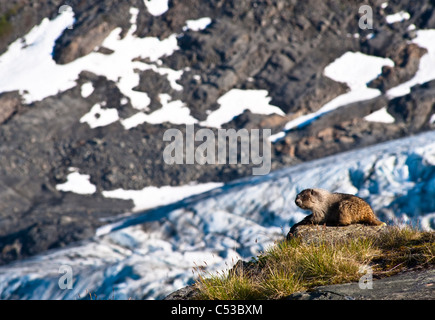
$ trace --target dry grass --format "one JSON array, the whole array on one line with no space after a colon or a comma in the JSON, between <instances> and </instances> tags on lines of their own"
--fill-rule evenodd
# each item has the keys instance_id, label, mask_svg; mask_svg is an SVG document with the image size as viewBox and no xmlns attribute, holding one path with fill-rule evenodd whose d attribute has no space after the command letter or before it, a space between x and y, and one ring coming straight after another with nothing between
<instances>
[{"instance_id":1,"label":"dry grass","mask_svg":"<svg viewBox=\"0 0 435 320\"><path fill-rule=\"evenodd\" d=\"M236 267L229 272L223 272L215 274L201 274L197 283L202 299L237 299L280 299L298 291L306 290L321 285L335 284L358 281L363 274L359 273L360 267L369 265L374 271L374 277L382 277L389 276L405 269L435 265L435 234L410 228L388 227L385 231L376 236L363 239L348 239L333 243L326 240L308 244L296 238L289 241L283 241L275 244L265 252L249 263L249 268Z\"/></svg>"}]
</instances>

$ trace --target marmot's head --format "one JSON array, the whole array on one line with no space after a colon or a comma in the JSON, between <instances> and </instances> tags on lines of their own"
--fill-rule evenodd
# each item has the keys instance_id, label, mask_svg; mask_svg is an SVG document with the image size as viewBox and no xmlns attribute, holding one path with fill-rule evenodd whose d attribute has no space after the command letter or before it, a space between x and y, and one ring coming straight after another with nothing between
<instances>
[{"instance_id":1,"label":"marmot's head","mask_svg":"<svg viewBox=\"0 0 435 320\"><path fill-rule=\"evenodd\" d=\"M296 205L302 209L306 210L310 210L316 207L317 208L325 199L330 193L326 190L320 189L305 189L298 194L295 200Z\"/></svg>"}]
</instances>

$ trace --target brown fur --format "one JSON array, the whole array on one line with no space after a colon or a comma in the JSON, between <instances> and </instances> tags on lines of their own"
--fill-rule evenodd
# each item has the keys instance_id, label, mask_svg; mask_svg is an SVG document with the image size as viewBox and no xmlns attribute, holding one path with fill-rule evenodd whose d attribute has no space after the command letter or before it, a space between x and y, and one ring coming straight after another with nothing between
<instances>
[{"instance_id":1,"label":"brown fur","mask_svg":"<svg viewBox=\"0 0 435 320\"><path fill-rule=\"evenodd\" d=\"M297 226L305 224L323 224L335 226L344 226L359 223L377 226L384 224L377 219L370 205L362 199L354 195L338 193L332 193L326 190L320 189L306 189L299 193L295 200L296 205L305 210L309 210L313 213L302 220L302 221L292 226L289 234L292 234Z\"/></svg>"}]
</instances>

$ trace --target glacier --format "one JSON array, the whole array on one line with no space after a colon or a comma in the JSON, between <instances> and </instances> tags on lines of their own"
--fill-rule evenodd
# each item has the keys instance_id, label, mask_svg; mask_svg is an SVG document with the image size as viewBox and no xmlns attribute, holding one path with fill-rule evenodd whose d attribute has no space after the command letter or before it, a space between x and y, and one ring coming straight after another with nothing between
<instances>
[{"instance_id":1,"label":"glacier","mask_svg":"<svg viewBox=\"0 0 435 320\"><path fill-rule=\"evenodd\" d=\"M0 299L84 299L88 291L100 299L161 299L173 291L194 282L198 275L193 269L200 267L210 273L231 268L238 259L250 259L285 236L290 226L308 214L295 206L294 200L297 193L308 187L324 188L331 191L356 194L369 202L381 220L394 225L411 224L426 230L435 230L435 130L425 133L348 152L274 171L267 175L247 177L168 205L114 218L101 228L93 238L0 267ZM61 289L60 282L64 266L71 267L73 284L72 289Z\"/></svg>"}]
</instances>

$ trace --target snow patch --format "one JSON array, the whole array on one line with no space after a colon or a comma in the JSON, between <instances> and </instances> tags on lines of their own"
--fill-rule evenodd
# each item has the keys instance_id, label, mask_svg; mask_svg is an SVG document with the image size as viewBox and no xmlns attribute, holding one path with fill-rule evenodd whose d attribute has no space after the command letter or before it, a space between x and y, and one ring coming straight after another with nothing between
<instances>
[{"instance_id":1,"label":"snow patch","mask_svg":"<svg viewBox=\"0 0 435 320\"><path fill-rule=\"evenodd\" d=\"M190 196L208 191L215 188L221 187L223 183L210 182L210 183L199 184L195 183L183 186L172 186L152 187L154 186L146 187L141 190L130 190L118 189L111 191L103 191L102 195L108 198L115 198L128 200L131 199L135 204L133 211L141 211L155 207L176 202Z\"/></svg>"},{"instance_id":2,"label":"snow patch","mask_svg":"<svg viewBox=\"0 0 435 320\"><path fill-rule=\"evenodd\" d=\"M112 108L102 109L101 104L97 103L91 109L91 110L80 119L80 123L87 123L92 129L100 127L106 126L119 120L118 112L117 109Z\"/></svg>"},{"instance_id":3,"label":"snow patch","mask_svg":"<svg viewBox=\"0 0 435 320\"><path fill-rule=\"evenodd\" d=\"M351 90L365 89L367 88L366 84L378 76L381 72L384 65L393 67L394 63L391 59L378 57L369 55L359 52L349 52L351 51L345 53L340 57L324 68L324 75L337 82L343 82L347 84Z\"/></svg>"},{"instance_id":4,"label":"snow patch","mask_svg":"<svg viewBox=\"0 0 435 320\"><path fill-rule=\"evenodd\" d=\"M147 94L133 89L139 84L140 77L136 70L142 70L152 69L167 77L172 87L179 91L182 87L175 82L181 77L183 71L178 71L167 68L159 68L153 64L147 64L135 58L147 58L152 62L158 61L161 57L171 55L178 47L175 33L163 40L153 37L139 38L134 35L137 28L136 21L139 10L131 7L130 12L132 25L123 39L120 38L121 28L115 28L103 42L102 46L111 49L113 53L108 55L97 52L93 52L64 65L57 65L51 56L55 41L74 20L73 13L67 11L63 12L53 20L44 19L40 25L36 26L24 37L24 41L19 39L10 45L5 53L0 56L0 92L19 90L23 95L26 103L31 103L67 90L75 86L79 74L84 70L103 76L115 82L123 95L129 98L133 107L139 110L147 110L150 100ZM41 82L41 75L51 75L47 77ZM160 3L167 2L158 0L153 3Z\"/></svg>"},{"instance_id":5,"label":"snow patch","mask_svg":"<svg viewBox=\"0 0 435 320\"><path fill-rule=\"evenodd\" d=\"M271 98L269 98L267 90L250 90L232 89L219 98L217 101L220 105L220 108L210 113L205 121L199 123L203 126L221 128L221 125L230 121L235 117L243 113L247 109L253 113L269 115L275 113L279 115L285 115L285 113L277 106L270 105Z\"/></svg>"},{"instance_id":6,"label":"snow patch","mask_svg":"<svg viewBox=\"0 0 435 320\"><path fill-rule=\"evenodd\" d=\"M389 24L393 24L393 23L405 21L410 19L410 15L409 13L404 11L400 11L400 12L386 16L385 18L387 23Z\"/></svg>"},{"instance_id":7,"label":"snow patch","mask_svg":"<svg viewBox=\"0 0 435 320\"><path fill-rule=\"evenodd\" d=\"M142 112L140 112L127 119L121 120L121 124L123 125L126 130L128 130L141 124L146 122L153 124L158 124L168 122L175 124L193 124L199 121L190 115L190 109L186 107L182 101L178 100L173 101L169 102L171 98L169 94L159 94L160 101L163 107L155 111L150 114L146 114Z\"/></svg>"},{"instance_id":8,"label":"snow patch","mask_svg":"<svg viewBox=\"0 0 435 320\"><path fill-rule=\"evenodd\" d=\"M0 92L19 90L23 95L25 103L30 103L41 100L47 97L69 89L76 85L74 76L70 76L68 68L56 64L51 55L55 41L63 32L67 28L74 22L74 12L67 10L61 13L57 18L51 21L47 18L43 19L41 23L33 28L28 34L12 43L4 54L0 56ZM41 77L45 78L41 82Z\"/></svg>"},{"instance_id":9,"label":"snow patch","mask_svg":"<svg viewBox=\"0 0 435 320\"><path fill-rule=\"evenodd\" d=\"M81 94L83 98L87 98L93 93L94 89L93 84L91 82L87 82L83 84L82 83L81 90Z\"/></svg>"},{"instance_id":10,"label":"snow patch","mask_svg":"<svg viewBox=\"0 0 435 320\"><path fill-rule=\"evenodd\" d=\"M184 71L182 70L175 70L167 68L159 68L152 66L151 69L158 73L162 75L166 75L172 89L177 90L175 91L180 91L184 88L175 81L180 80L182 75Z\"/></svg>"},{"instance_id":11,"label":"snow patch","mask_svg":"<svg viewBox=\"0 0 435 320\"><path fill-rule=\"evenodd\" d=\"M417 29L416 25L414 24L410 24L407 29L408 31L412 31Z\"/></svg>"},{"instance_id":12,"label":"snow patch","mask_svg":"<svg viewBox=\"0 0 435 320\"><path fill-rule=\"evenodd\" d=\"M183 31L191 30L194 31L200 31L205 29L210 25L212 21L211 18L207 17L205 17L195 20L187 20L186 22L186 26L183 27Z\"/></svg>"},{"instance_id":13,"label":"snow patch","mask_svg":"<svg viewBox=\"0 0 435 320\"><path fill-rule=\"evenodd\" d=\"M165 13L168 9L168 0L144 0L144 3L148 10L151 15L155 16L159 16Z\"/></svg>"},{"instance_id":14,"label":"snow patch","mask_svg":"<svg viewBox=\"0 0 435 320\"><path fill-rule=\"evenodd\" d=\"M390 114L388 112L386 107L384 107L370 114L363 118L367 121L373 122L388 123L393 123L395 122L395 118Z\"/></svg>"},{"instance_id":15,"label":"snow patch","mask_svg":"<svg viewBox=\"0 0 435 320\"><path fill-rule=\"evenodd\" d=\"M65 183L56 185L56 189L60 191L67 192L71 192L84 195L88 194L92 194L96 192L96 186L90 183L90 175L83 175L79 173L77 168L68 168L71 173L67 176L67 180Z\"/></svg>"}]
</instances>

